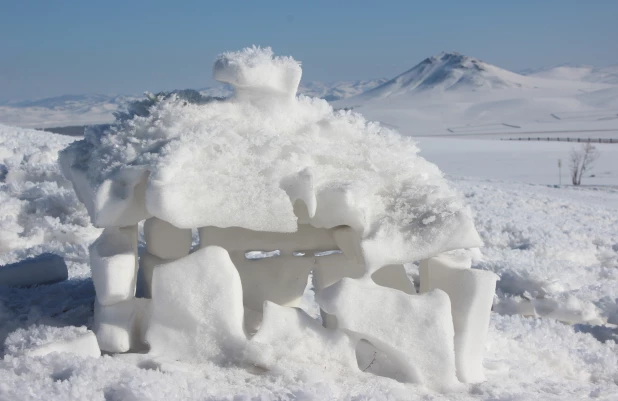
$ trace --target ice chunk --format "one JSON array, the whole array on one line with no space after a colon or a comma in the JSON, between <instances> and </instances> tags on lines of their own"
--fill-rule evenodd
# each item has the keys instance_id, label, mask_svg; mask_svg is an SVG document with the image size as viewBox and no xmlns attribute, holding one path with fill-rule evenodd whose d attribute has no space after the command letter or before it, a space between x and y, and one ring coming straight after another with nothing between
<instances>
[{"instance_id":1,"label":"ice chunk","mask_svg":"<svg viewBox=\"0 0 618 401\"><path fill-rule=\"evenodd\" d=\"M228 254L224 249L216 246L209 246L168 264L163 269L155 269L152 286L151 312L147 320L145 338L153 355L188 361L202 361L207 360L224 363L239 357L238 352L242 352L246 339L243 329L242 287L239 275Z\"/></svg>"},{"instance_id":2,"label":"ice chunk","mask_svg":"<svg viewBox=\"0 0 618 401\"><path fill-rule=\"evenodd\" d=\"M0 285L15 286L30 286L46 284L50 284L66 280L68 277L68 272L66 264L63 257L50 253L45 253L38 256L8 265L0 266Z\"/></svg>"},{"instance_id":3,"label":"ice chunk","mask_svg":"<svg viewBox=\"0 0 618 401\"><path fill-rule=\"evenodd\" d=\"M189 254L192 242L192 235L190 229L181 229L155 217L145 220L144 227L144 235L148 252L162 259L177 259Z\"/></svg>"},{"instance_id":4,"label":"ice chunk","mask_svg":"<svg viewBox=\"0 0 618 401\"><path fill-rule=\"evenodd\" d=\"M165 260L153 255L146 251L141 254L139 259L140 273L138 278L141 282L142 296L146 298L151 298L152 290L152 278L155 267L165 264L170 262L170 260Z\"/></svg>"},{"instance_id":5,"label":"ice chunk","mask_svg":"<svg viewBox=\"0 0 618 401\"><path fill-rule=\"evenodd\" d=\"M446 292L451 299L451 309L455 334L455 351L458 379L465 383L473 383L485 380L482 363L484 350L489 324L490 314L498 276L491 272L476 269L452 267L456 262L447 263L447 258L433 258L421 262L419 269L421 280L421 294L437 288Z\"/></svg>"},{"instance_id":6,"label":"ice chunk","mask_svg":"<svg viewBox=\"0 0 618 401\"><path fill-rule=\"evenodd\" d=\"M137 225L129 227L119 228L106 228L101 235L90 247L90 257L92 276L98 302L102 305L111 305L134 297L136 285L137 261Z\"/></svg>"},{"instance_id":7,"label":"ice chunk","mask_svg":"<svg viewBox=\"0 0 618 401\"><path fill-rule=\"evenodd\" d=\"M59 153L59 162L63 175L72 182L75 191L80 201L86 206L93 224L98 227L105 227L126 226L135 224L151 216L145 206L146 185L148 176L147 170L128 166L117 171L113 178L107 178L98 183L93 183L88 176L88 163L83 164L83 159L88 157L89 151L78 144L75 146L69 147Z\"/></svg>"},{"instance_id":8,"label":"ice chunk","mask_svg":"<svg viewBox=\"0 0 618 401\"><path fill-rule=\"evenodd\" d=\"M435 389L442 390L450 389L457 385L453 339L454 333L448 295L439 289L422 295L409 295L397 290L380 286L369 280L358 280L345 278L337 283L319 292L317 298L319 305L328 313L336 316L339 328L349 330L370 343L407 370L400 374L407 381L423 384Z\"/></svg>"},{"instance_id":9,"label":"ice chunk","mask_svg":"<svg viewBox=\"0 0 618 401\"><path fill-rule=\"evenodd\" d=\"M9 335L5 342L5 348L8 354L14 355L43 356L53 352L66 352L84 356L99 357L101 354L95 334L91 331L87 330L85 326L77 327L73 326L57 327L40 325L36 326L32 326L26 329L19 329Z\"/></svg>"},{"instance_id":10,"label":"ice chunk","mask_svg":"<svg viewBox=\"0 0 618 401\"><path fill-rule=\"evenodd\" d=\"M109 179L104 181L97 190L95 200L95 216L94 225L100 227L105 227L126 226L135 224L151 216L145 208L146 188L148 173L140 169L127 168L118 172L113 179Z\"/></svg>"},{"instance_id":11,"label":"ice chunk","mask_svg":"<svg viewBox=\"0 0 618 401\"><path fill-rule=\"evenodd\" d=\"M108 306L101 305L99 302L95 302L94 319L94 324L93 329L95 333L101 350L112 352L126 352L132 349L137 349L142 348L143 339L142 326L142 321L148 305L149 300L142 298L134 298L130 300L121 302Z\"/></svg>"},{"instance_id":12,"label":"ice chunk","mask_svg":"<svg viewBox=\"0 0 618 401\"><path fill-rule=\"evenodd\" d=\"M250 358L252 362L269 369L286 369L290 360L295 362L318 366L330 371L353 371L358 370L355 352L355 344L347 335L340 331L323 328L318 322L299 309L280 306L271 302L265 302L263 323L257 333L250 342L255 345L260 343L261 347L252 347L254 352Z\"/></svg>"},{"instance_id":13,"label":"ice chunk","mask_svg":"<svg viewBox=\"0 0 618 401\"><path fill-rule=\"evenodd\" d=\"M300 82L302 71L299 63L290 57L274 57L271 47L261 48L256 46L237 52L229 52L221 54L215 62L213 70L213 78L220 82L230 84L234 89L236 96L243 99L256 99L271 98L275 95L290 99L294 98Z\"/></svg>"}]
</instances>

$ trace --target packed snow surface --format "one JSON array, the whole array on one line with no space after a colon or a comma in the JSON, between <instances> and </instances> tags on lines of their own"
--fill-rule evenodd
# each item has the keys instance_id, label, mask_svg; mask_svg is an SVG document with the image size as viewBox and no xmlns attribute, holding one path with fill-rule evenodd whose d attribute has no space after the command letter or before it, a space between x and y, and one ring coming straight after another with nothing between
<instances>
[{"instance_id":1,"label":"packed snow surface","mask_svg":"<svg viewBox=\"0 0 618 401\"><path fill-rule=\"evenodd\" d=\"M2 198L0 229L2 236L1 264L6 264L48 252L59 254L67 261L69 281L33 288L12 288L0 286L0 343L10 337L0 352L0 399L14 400L119 399L185 400L222 399L261 399L454 400L615 400L618 396L618 350L614 323L618 322L618 191L610 187L553 187L558 176L548 175L542 168L528 169L524 175L518 173L531 160L538 164L544 151L552 161L559 154L567 155L570 148L551 142L538 149L536 143L518 143L518 162L506 165L493 152L506 152L507 142L487 142L488 146L478 146L470 157L477 166L471 179L459 177L470 173L462 165L445 163L453 152L448 138L434 141L429 157L458 177L451 180L456 188L463 193L473 209L476 226L485 243L483 259L475 262L473 268L494 271L500 278L487 338L484 367L487 381L445 394L381 377L325 371L313 355L300 355L285 362L286 369L270 372L233 366L223 367L210 364L184 364L123 355L95 358L57 352L41 357L18 355L20 350L72 338L73 328L55 330L65 326L93 326L94 289L90 279L88 247L101 231L90 224L87 212L60 173L55 154L75 138L0 125L0 162L5 166L0 191ZM274 308L270 327L284 327L286 319L305 320L303 316L277 312ZM307 290L302 305L312 318L317 316L311 289ZM293 343L302 334L291 332L277 339L273 330L263 342L286 341ZM308 323L301 337L307 341L324 336ZM408 274L418 282L418 267L408 264ZM281 356L273 354L262 357L264 363L281 360ZM559 321L566 318L581 321L573 326ZM451 145L461 149L461 139ZM485 160L482 170L478 160ZM597 325L607 320L611 325Z\"/></svg>"}]
</instances>

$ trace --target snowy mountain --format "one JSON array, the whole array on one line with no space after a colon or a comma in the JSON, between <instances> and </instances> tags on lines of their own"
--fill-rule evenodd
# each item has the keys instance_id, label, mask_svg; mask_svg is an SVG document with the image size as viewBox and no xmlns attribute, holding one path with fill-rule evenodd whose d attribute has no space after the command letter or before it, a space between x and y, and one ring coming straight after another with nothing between
<instances>
[{"instance_id":1,"label":"snowy mountain","mask_svg":"<svg viewBox=\"0 0 618 401\"><path fill-rule=\"evenodd\" d=\"M430 90L441 91L450 91L462 89L481 90L488 90L504 88L520 87L530 85L526 78L520 75L500 68L471 57L454 52L444 53L426 59L409 70L377 87L361 95L362 98L381 98L406 93Z\"/></svg>"},{"instance_id":2,"label":"snowy mountain","mask_svg":"<svg viewBox=\"0 0 618 401\"><path fill-rule=\"evenodd\" d=\"M323 83L325 82L315 81L301 84L298 92L308 96L322 98L329 101L334 101L348 98L362 93L372 89L386 82L386 79L375 79L371 80L338 81Z\"/></svg>"},{"instance_id":3,"label":"snowy mountain","mask_svg":"<svg viewBox=\"0 0 618 401\"><path fill-rule=\"evenodd\" d=\"M586 65L566 65L562 65L548 68L536 69L530 69L522 71L522 75L544 78L560 80L579 81L618 85L618 65L614 65L605 67L597 67Z\"/></svg>"}]
</instances>

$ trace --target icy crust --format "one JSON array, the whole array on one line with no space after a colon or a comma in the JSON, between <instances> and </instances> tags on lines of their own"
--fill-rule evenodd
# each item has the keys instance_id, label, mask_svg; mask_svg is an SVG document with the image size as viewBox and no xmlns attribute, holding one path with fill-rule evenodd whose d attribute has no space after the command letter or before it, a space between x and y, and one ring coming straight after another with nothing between
<instances>
[{"instance_id":1,"label":"icy crust","mask_svg":"<svg viewBox=\"0 0 618 401\"><path fill-rule=\"evenodd\" d=\"M295 232L299 217L315 227L350 226L361 235L366 265L395 264L425 258L446 250L479 246L480 242L467 209L447 184L438 168L417 155L418 149L413 141L349 111L335 111L326 101L303 96L286 98L272 93L296 93L297 84L294 73L300 73L300 65L291 58L273 57L270 49L250 48L237 53L224 53L215 64L215 77L234 86L236 96L203 104L193 104L177 96L160 99L151 106L148 115L122 120L104 131L88 130L84 140L74 143L61 153L60 160L65 175L72 181L78 195L87 207L95 225L103 227L131 225L153 215L180 228L215 227L241 227L256 231ZM249 86L251 97L243 96Z\"/></svg>"}]
</instances>

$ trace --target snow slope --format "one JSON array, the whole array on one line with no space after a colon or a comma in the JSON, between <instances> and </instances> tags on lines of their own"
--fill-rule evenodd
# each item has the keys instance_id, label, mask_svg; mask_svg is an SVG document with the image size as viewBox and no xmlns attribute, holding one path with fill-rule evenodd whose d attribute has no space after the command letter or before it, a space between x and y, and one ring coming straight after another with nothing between
<instances>
[{"instance_id":1,"label":"snow slope","mask_svg":"<svg viewBox=\"0 0 618 401\"><path fill-rule=\"evenodd\" d=\"M597 67L585 65L561 65L554 67L528 70L522 71L523 75L560 80L581 81L618 85L618 65L602 67Z\"/></svg>"},{"instance_id":2,"label":"snow slope","mask_svg":"<svg viewBox=\"0 0 618 401\"><path fill-rule=\"evenodd\" d=\"M461 89L488 90L499 88L520 87L534 84L531 80L512 72L494 66L476 59L454 52L444 52L426 59L411 69L377 87L362 94L359 99L370 99L381 98L426 90L452 91Z\"/></svg>"},{"instance_id":3,"label":"snow slope","mask_svg":"<svg viewBox=\"0 0 618 401\"><path fill-rule=\"evenodd\" d=\"M3 166L0 182L1 265L45 252L55 252L67 258L69 281L35 288L0 288L0 345L9 336L6 346L0 346L0 400L46 399L169 400L237 399L396 400L614 400L618 398L618 347L612 339L617 337L615 326L597 326L599 322L618 320L618 190L610 188L556 188L542 184L553 183L542 169L526 169L522 176L515 167L527 163L538 164L545 152L551 160L563 149L550 142L530 153L518 143L516 164L504 164L499 155L507 153L506 142L422 138L420 142L421 154L450 172L452 184L465 195L474 212L477 227L485 242L484 257L474 267L493 271L500 275L484 362L487 382L463 387L460 391L444 394L378 377L336 374L311 364L275 374L245 367L190 364L119 355L96 358L67 354L51 354L40 357L22 356L25 341L16 353L16 341L58 331L48 326L92 326L94 291L89 275L87 248L100 231L90 225L87 215L55 164L56 152L74 138L0 125L0 162ZM316 316L310 287L303 305ZM466 171L463 155L475 149L467 162L477 166ZM553 318L581 320L575 325L562 324ZM417 279L417 266L410 265L408 274ZM523 317L533 312L543 318ZM479 178L464 178L460 175L474 175Z\"/></svg>"},{"instance_id":4,"label":"snow slope","mask_svg":"<svg viewBox=\"0 0 618 401\"><path fill-rule=\"evenodd\" d=\"M425 60L409 70L382 85L357 96L334 102L335 107L353 108L370 119L379 121L408 136L455 136L460 135L468 137L558 137L565 138L610 137L618 139L618 116L615 108L618 103L617 86L602 83L552 79L534 76L523 76L457 53L443 53Z\"/></svg>"}]
</instances>

